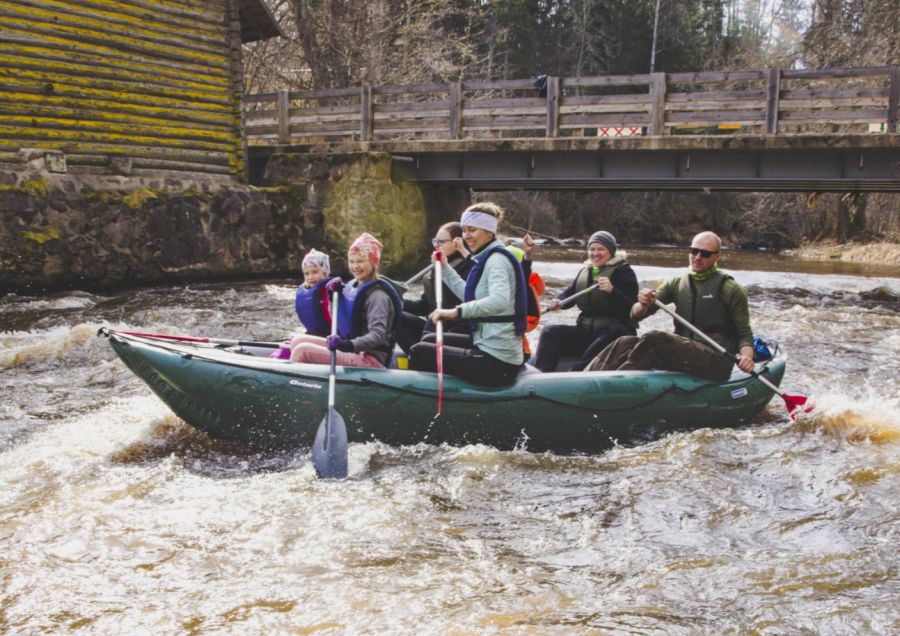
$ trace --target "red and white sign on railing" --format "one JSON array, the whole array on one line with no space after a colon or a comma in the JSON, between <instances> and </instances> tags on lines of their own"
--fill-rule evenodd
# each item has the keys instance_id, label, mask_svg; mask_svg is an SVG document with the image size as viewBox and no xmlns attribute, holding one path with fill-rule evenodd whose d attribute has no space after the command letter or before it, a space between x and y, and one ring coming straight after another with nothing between
<instances>
[{"instance_id":1,"label":"red and white sign on railing","mask_svg":"<svg viewBox=\"0 0 900 636\"><path fill-rule=\"evenodd\" d=\"M638 126L628 126L626 127L599 127L597 135L599 137L623 137L640 136L642 133L642 128Z\"/></svg>"}]
</instances>

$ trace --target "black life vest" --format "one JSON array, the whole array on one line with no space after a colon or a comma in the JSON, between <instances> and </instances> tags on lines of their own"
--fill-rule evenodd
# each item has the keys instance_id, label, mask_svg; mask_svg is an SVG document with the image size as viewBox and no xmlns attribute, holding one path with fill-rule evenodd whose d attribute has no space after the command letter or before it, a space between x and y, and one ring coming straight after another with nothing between
<instances>
[{"instance_id":1,"label":"black life vest","mask_svg":"<svg viewBox=\"0 0 900 636\"><path fill-rule=\"evenodd\" d=\"M466 278L475 262L466 258L457 252L452 255L448 260L448 265L454 269L461 278ZM424 293L431 307L436 308L436 298L435 279L434 268L424 276L422 281ZM458 298L447 285L443 283L443 308L452 308L460 302Z\"/></svg>"},{"instance_id":2,"label":"black life vest","mask_svg":"<svg viewBox=\"0 0 900 636\"><path fill-rule=\"evenodd\" d=\"M590 331L596 331L624 321L620 318L614 315L614 308L610 300L610 295L596 287L588 293L578 298L575 303L581 311L577 321L578 325ZM575 280L574 293L580 292L596 283L597 279L602 277L611 278L618 269L627 263L625 258L612 263L608 262L601 267L597 278L593 277L591 265L587 264L578 273Z\"/></svg>"}]
</instances>

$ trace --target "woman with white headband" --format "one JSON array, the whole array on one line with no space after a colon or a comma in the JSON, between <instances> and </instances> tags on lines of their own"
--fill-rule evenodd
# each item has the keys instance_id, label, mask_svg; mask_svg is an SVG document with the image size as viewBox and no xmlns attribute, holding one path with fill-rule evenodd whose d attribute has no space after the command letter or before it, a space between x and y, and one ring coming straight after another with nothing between
<instances>
[{"instance_id":1,"label":"woman with white headband","mask_svg":"<svg viewBox=\"0 0 900 636\"><path fill-rule=\"evenodd\" d=\"M525 278L519 261L496 237L498 224L503 214L502 208L492 202L471 205L462 213L463 238L475 263L465 281L448 264L446 255L442 253L441 260L444 282L455 295L464 299L457 307L436 309L428 316L432 321L465 319L471 322L473 330L471 335L447 333L444 337L444 372L479 383L498 385L512 383L523 365L522 336L525 332L527 305ZM426 336L426 340L411 347L410 368L433 372L436 368L434 339Z\"/></svg>"}]
</instances>

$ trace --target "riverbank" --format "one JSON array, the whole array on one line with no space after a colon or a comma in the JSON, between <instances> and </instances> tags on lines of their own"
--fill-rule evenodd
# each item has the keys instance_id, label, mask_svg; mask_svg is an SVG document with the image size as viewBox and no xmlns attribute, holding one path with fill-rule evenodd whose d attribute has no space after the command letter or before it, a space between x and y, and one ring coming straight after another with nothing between
<instances>
[{"instance_id":1,"label":"riverbank","mask_svg":"<svg viewBox=\"0 0 900 636\"><path fill-rule=\"evenodd\" d=\"M836 260L848 262L865 263L876 265L900 266L900 243L888 242L877 242L873 243L818 243L805 245L795 249L783 250L783 254L806 260L814 260L827 261Z\"/></svg>"}]
</instances>

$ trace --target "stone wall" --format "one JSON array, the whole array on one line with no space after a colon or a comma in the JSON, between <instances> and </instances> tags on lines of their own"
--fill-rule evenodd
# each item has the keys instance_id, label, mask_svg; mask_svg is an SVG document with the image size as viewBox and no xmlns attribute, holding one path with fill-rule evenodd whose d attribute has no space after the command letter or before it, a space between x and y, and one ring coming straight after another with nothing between
<instances>
[{"instance_id":1,"label":"stone wall","mask_svg":"<svg viewBox=\"0 0 900 636\"><path fill-rule=\"evenodd\" d=\"M0 292L38 293L70 288L100 290L123 286L216 278L297 273L300 256L311 246L324 243L322 213L304 203L305 189L291 186L256 189L227 181L178 179L113 179L0 171L0 214L4 220L0 232Z\"/></svg>"},{"instance_id":2,"label":"stone wall","mask_svg":"<svg viewBox=\"0 0 900 636\"><path fill-rule=\"evenodd\" d=\"M330 252L335 273L342 274L347 246L361 231L369 231L384 242L384 272L399 278L422 267L430 251L429 239L440 223L456 218L468 199L467 189L424 188L402 176L402 167L393 165L389 154L345 154L288 154L272 156L265 173L266 187L242 186L228 179L107 176L51 172L41 161L24 169L0 169L0 292L39 293L64 289L99 290L125 286L211 279L298 274L300 258L311 246Z\"/></svg>"}]
</instances>

